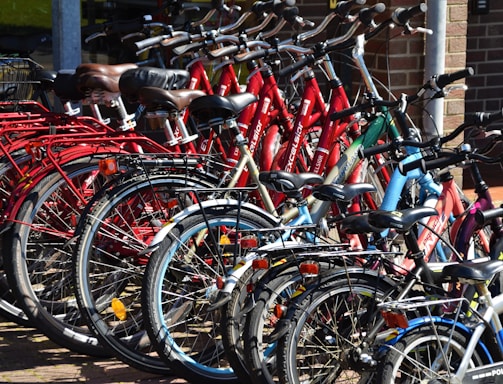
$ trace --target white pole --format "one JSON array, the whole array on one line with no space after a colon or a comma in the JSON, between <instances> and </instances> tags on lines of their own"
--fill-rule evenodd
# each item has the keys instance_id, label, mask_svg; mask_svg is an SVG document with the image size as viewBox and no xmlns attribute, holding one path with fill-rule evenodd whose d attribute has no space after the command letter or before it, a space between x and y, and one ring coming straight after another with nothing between
<instances>
[{"instance_id":1,"label":"white pole","mask_svg":"<svg viewBox=\"0 0 503 384\"><path fill-rule=\"evenodd\" d=\"M434 34L426 36L425 69L425 80L427 80L433 75L445 73L445 52L446 34L447 12L447 0L431 0L427 2L426 27L432 30ZM438 98L428 103L427 112L432 115L433 121L429 116L424 116L424 127L427 137L438 134L443 135L444 103L443 98Z\"/></svg>"}]
</instances>

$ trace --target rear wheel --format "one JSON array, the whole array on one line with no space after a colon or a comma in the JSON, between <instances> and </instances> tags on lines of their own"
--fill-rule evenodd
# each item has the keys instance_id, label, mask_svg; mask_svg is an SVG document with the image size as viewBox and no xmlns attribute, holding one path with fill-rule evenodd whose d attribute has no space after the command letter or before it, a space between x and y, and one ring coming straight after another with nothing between
<instances>
[{"instance_id":1,"label":"rear wheel","mask_svg":"<svg viewBox=\"0 0 503 384\"><path fill-rule=\"evenodd\" d=\"M172 372L155 352L146 333L141 305L141 290L144 271L149 256L140 254L148 245L152 239L174 214L192 203L189 194L177 192L177 188L191 188L210 187L211 185L199 179L192 180L183 175L160 174L155 176L140 177L107 193L87 215L80 227L79 238L74 259L74 269L77 300L82 313L102 343L111 349L119 359L138 369L158 374L167 374Z\"/></svg>"},{"instance_id":2,"label":"rear wheel","mask_svg":"<svg viewBox=\"0 0 503 384\"><path fill-rule=\"evenodd\" d=\"M254 229L271 228L275 222L246 209L223 205L204 209L204 213L196 213L187 217L173 227L157 251L151 255L144 278L143 297L143 307L147 312L147 330L159 354L177 374L192 382L217 383L240 383L238 378L230 365L223 345L220 325L222 314L218 311L207 311L211 301L217 294L216 281L227 274L227 270L234 265L235 257L239 260L242 249L240 247L241 230L253 231Z\"/></svg>"}]
</instances>

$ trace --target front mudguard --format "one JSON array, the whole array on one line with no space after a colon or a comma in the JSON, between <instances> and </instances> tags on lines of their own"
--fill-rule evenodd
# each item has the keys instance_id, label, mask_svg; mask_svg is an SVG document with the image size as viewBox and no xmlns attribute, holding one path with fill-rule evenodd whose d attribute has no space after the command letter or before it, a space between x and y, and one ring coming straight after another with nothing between
<instances>
[{"instance_id":1,"label":"front mudguard","mask_svg":"<svg viewBox=\"0 0 503 384\"><path fill-rule=\"evenodd\" d=\"M446 325L447 326L456 328L460 332L468 335L472 333L472 330L463 324L448 318L437 316L426 316L413 319L408 321L409 325L407 328L395 328L391 333L389 329L386 333L389 335L393 335L393 337L388 336L384 344L381 345L378 350L378 359L382 358L389 349L411 332L425 325L432 324ZM480 351L484 351L489 362L493 360L493 359L487 347L481 339L478 343L480 347Z\"/></svg>"}]
</instances>

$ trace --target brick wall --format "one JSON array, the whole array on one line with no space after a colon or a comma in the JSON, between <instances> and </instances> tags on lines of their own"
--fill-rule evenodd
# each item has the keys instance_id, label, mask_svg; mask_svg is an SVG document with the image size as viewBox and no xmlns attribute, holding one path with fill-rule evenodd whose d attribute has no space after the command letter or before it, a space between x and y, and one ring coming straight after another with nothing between
<instances>
[{"instance_id":1,"label":"brick wall","mask_svg":"<svg viewBox=\"0 0 503 384\"><path fill-rule=\"evenodd\" d=\"M467 82L470 88L467 94L466 107L467 112L484 111L494 111L500 109L503 105L502 99L503 75L502 71L503 65L503 1L492 1L490 4L490 13L482 15L474 15L470 12L467 41L467 63L475 69L475 75Z\"/></svg>"},{"instance_id":2,"label":"brick wall","mask_svg":"<svg viewBox=\"0 0 503 384\"><path fill-rule=\"evenodd\" d=\"M503 23L503 1L491 1L489 14L476 15L469 11L468 18L467 51L467 65L472 66L475 72L474 76L467 80L469 88L466 94L466 113L473 113L479 111L494 112L500 110L503 106L502 90L503 86ZM489 186L503 186L502 171L499 166L482 166L482 173ZM471 145L480 147L487 143L483 140L472 140ZM469 175L464 176L465 187L470 187L472 183ZM494 124L495 128L503 129L503 123ZM494 152L501 153L503 149L500 145Z\"/></svg>"}]
</instances>

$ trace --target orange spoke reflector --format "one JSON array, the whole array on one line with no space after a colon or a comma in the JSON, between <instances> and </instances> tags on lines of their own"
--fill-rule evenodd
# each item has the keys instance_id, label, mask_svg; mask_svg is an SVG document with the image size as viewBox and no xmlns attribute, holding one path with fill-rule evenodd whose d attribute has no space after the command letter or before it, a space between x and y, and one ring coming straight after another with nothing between
<instances>
[{"instance_id":1,"label":"orange spoke reflector","mask_svg":"<svg viewBox=\"0 0 503 384\"><path fill-rule=\"evenodd\" d=\"M107 176L115 174L118 172L118 167L117 162L115 158L108 158L100 160L99 161L99 170L102 175Z\"/></svg>"},{"instance_id":2,"label":"orange spoke reflector","mask_svg":"<svg viewBox=\"0 0 503 384\"><path fill-rule=\"evenodd\" d=\"M269 260L266 258L257 258L252 261L252 268L256 270L261 269L268 269L269 267Z\"/></svg>"},{"instance_id":3,"label":"orange spoke reflector","mask_svg":"<svg viewBox=\"0 0 503 384\"><path fill-rule=\"evenodd\" d=\"M219 290L223 289L225 285L225 280L222 276L218 276L216 279L216 285Z\"/></svg>"},{"instance_id":4,"label":"orange spoke reflector","mask_svg":"<svg viewBox=\"0 0 503 384\"><path fill-rule=\"evenodd\" d=\"M122 321L126 320L127 316L127 311L125 306L120 299L116 298L113 298L111 302L111 306L114 313L117 318Z\"/></svg>"},{"instance_id":5,"label":"orange spoke reflector","mask_svg":"<svg viewBox=\"0 0 503 384\"><path fill-rule=\"evenodd\" d=\"M219 243L221 245L227 245L231 244L231 240L230 239L227 235L223 234L225 235L221 235Z\"/></svg>"},{"instance_id":6,"label":"orange spoke reflector","mask_svg":"<svg viewBox=\"0 0 503 384\"><path fill-rule=\"evenodd\" d=\"M384 310L380 312L382 316L385 321L386 325L391 328L407 328L409 324L408 325L408 320L405 314L403 313L388 311L384 311Z\"/></svg>"},{"instance_id":7,"label":"orange spoke reflector","mask_svg":"<svg viewBox=\"0 0 503 384\"><path fill-rule=\"evenodd\" d=\"M285 305L281 304L276 304L274 308L274 314L277 318L281 318L285 315L287 311L287 307Z\"/></svg>"},{"instance_id":8,"label":"orange spoke reflector","mask_svg":"<svg viewBox=\"0 0 503 384\"><path fill-rule=\"evenodd\" d=\"M301 274L306 277L307 276L311 277L316 276L319 274L319 264L313 261L305 261L300 264L299 269Z\"/></svg>"}]
</instances>

